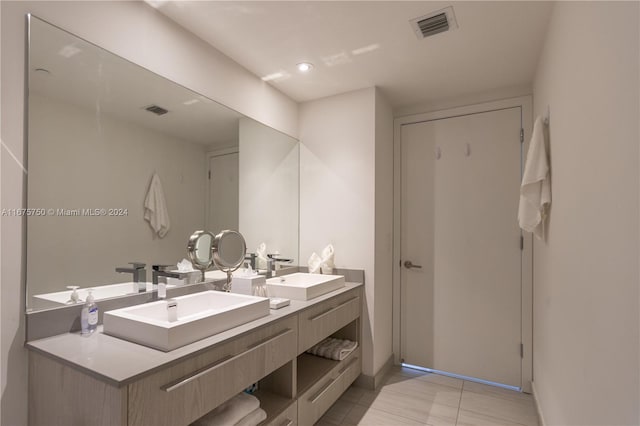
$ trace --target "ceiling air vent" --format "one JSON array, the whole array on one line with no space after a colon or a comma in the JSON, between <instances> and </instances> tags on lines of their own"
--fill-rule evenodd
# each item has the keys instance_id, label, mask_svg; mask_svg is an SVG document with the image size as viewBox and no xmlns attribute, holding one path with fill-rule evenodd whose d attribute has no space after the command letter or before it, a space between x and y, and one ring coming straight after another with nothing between
<instances>
[{"instance_id":1,"label":"ceiling air vent","mask_svg":"<svg viewBox=\"0 0 640 426\"><path fill-rule=\"evenodd\" d=\"M155 114L159 116L165 114L169 112L169 111L159 106L155 105L149 105L151 106L144 107L144 109Z\"/></svg>"},{"instance_id":2,"label":"ceiling air vent","mask_svg":"<svg viewBox=\"0 0 640 426\"><path fill-rule=\"evenodd\" d=\"M458 28L453 9L451 6L420 17L410 20L410 24L415 32L418 39L423 39L430 36L447 31L456 29Z\"/></svg>"}]
</instances>

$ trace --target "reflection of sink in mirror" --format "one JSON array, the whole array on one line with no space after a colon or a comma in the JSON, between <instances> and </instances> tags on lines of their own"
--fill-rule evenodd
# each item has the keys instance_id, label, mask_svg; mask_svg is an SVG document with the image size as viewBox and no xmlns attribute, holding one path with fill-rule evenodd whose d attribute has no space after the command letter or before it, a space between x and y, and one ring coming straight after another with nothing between
<instances>
[{"instance_id":1,"label":"reflection of sink in mirror","mask_svg":"<svg viewBox=\"0 0 640 426\"><path fill-rule=\"evenodd\" d=\"M165 351L169 351L265 316L269 315L269 300L265 298L209 290L171 299L104 312L104 333L140 344ZM177 305L177 320L169 321L168 301L175 301Z\"/></svg>"},{"instance_id":2,"label":"reflection of sink in mirror","mask_svg":"<svg viewBox=\"0 0 640 426\"><path fill-rule=\"evenodd\" d=\"M76 289L80 300L76 303L84 303L88 293L88 289L91 288L93 296L96 301L109 298L134 294L138 293L137 289L138 283L129 282L123 283ZM66 305L73 304L70 300L72 290L66 290L64 291L35 295L32 300L34 308L38 308L57 307L61 305ZM152 282L146 282L146 291L151 291L153 288ZM168 288L173 287L169 284Z\"/></svg>"},{"instance_id":3,"label":"reflection of sink in mirror","mask_svg":"<svg viewBox=\"0 0 640 426\"><path fill-rule=\"evenodd\" d=\"M287 275L267 279L267 292L270 297L278 297L299 300L309 300L325 294L345 286L345 280L343 275L325 275L305 273L294 273Z\"/></svg>"}]
</instances>

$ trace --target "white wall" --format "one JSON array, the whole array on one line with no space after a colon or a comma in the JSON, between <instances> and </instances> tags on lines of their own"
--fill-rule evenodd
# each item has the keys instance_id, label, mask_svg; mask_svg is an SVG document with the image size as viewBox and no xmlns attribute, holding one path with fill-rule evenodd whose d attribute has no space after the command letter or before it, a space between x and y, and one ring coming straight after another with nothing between
<instances>
[{"instance_id":1,"label":"white wall","mask_svg":"<svg viewBox=\"0 0 640 426\"><path fill-rule=\"evenodd\" d=\"M115 217L64 217L52 215L29 218L27 258L28 295L64 290L67 285L92 286L131 281L131 275L115 273L114 268L136 260L150 264L174 264L187 257L186 242L194 231L204 227L206 191L206 146L178 139L103 115L97 121L94 111L38 96L29 95L29 206L33 208L54 209L112 208L127 209L127 215ZM154 171L162 182L171 227L165 238L159 239L144 218L144 200Z\"/></svg>"},{"instance_id":2,"label":"white wall","mask_svg":"<svg viewBox=\"0 0 640 426\"><path fill-rule=\"evenodd\" d=\"M255 252L261 243L265 243L268 253L279 253L285 258L294 260L294 264L298 265L299 189L299 145L296 140L283 134L249 119L240 119L239 142L239 229L245 238L248 252Z\"/></svg>"},{"instance_id":3,"label":"white wall","mask_svg":"<svg viewBox=\"0 0 640 426\"><path fill-rule=\"evenodd\" d=\"M553 200L549 221L547 242L536 242L534 248L534 387L546 425L639 425L639 271L638 267L639 165L639 6L638 2L559 2L554 7L546 41L534 82L534 114L541 115L550 107L550 147Z\"/></svg>"},{"instance_id":4,"label":"white wall","mask_svg":"<svg viewBox=\"0 0 640 426\"><path fill-rule=\"evenodd\" d=\"M221 53L167 19L144 3L136 1L126 2L57 2L1 1L1 88L2 127L0 133L4 145L1 154L1 208L18 208L23 206L23 169L7 152L12 151L19 160L23 160L25 13L31 12L40 17L191 89L220 102L244 114L293 136L297 136L297 104L232 61ZM23 263L22 221L15 217L2 217L1 251L2 255L1 333L1 371L2 381L1 424L6 425L26 424L27 402L27 383L26 352L24 348L24 293L22 289Z\"/></svg>"},{"instance_id":5,"label":"white wall","mask_svg":"<svg viewBox=\"0 0 640 426\"><path fill-rule=\"evenodd\" d=\"M391 107L384 97L376 89L375 104L375 250L375 317L374 338L374 372L377 372L392 355L393 341L393 320L392 316L393 284L393 164L393 113Z\"/></svg>"},{"instance_id":6,"label":"white wall","mask_svg":"<svg viewBox=\"0 0 640 426\"><path fill-rule=\"evenodd\" d=\"M372 87L301 104L300 117L300 263L304 265L313 251L319 253L329 242L335 246L336 266L365 270L365 293L363 337L363 373L370 376L377 372L391 354L390 318L391 314L391 298L378 298L378 289L390 289L390 256L388 267L376 264L376 254L388 249L386 239L391 230L388 210L392 207L391 189L382 184L378 195L376 178L391 177L392 157L389 153L392 147L391 110ZM377 201L383 202L386 196L388 209L382 209L379 218L376 213ZM380 239L376 245L376 223L379 219ZM376 118L387 120L377 125ZM390 155L377 157L378 152ZM379 282L377 274L378 270L382 275Z\"/></svg>"}]
</instances>

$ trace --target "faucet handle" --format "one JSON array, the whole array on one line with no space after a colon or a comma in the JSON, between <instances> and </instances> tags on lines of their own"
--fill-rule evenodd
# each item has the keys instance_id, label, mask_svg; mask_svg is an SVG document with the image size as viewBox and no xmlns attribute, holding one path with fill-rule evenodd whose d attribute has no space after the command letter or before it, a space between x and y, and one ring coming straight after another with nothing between
<instances>
[{"instance_id":1,"label":"faucet handle","mask_svg":"<svg viewBox=\"0 0 640 426\"><path fill-rule=\"evenodd\" d=\"M174 266L175 265L166 265L160 264L158 265L152 265L152 269L155 271L160 271L164 272L168 270L167 269Z\"/></svg>"},{"instance_id":2,"label":"faucet handle","mask_svg":"<svg viewBox=\"0 0 640 426\"><path fill-rule=\"evenodd\" d=\"M134 269L144 269L146 266L146 264L141 262L129 262L129 264L133 266Z\"/></svg>"}]
</instances>

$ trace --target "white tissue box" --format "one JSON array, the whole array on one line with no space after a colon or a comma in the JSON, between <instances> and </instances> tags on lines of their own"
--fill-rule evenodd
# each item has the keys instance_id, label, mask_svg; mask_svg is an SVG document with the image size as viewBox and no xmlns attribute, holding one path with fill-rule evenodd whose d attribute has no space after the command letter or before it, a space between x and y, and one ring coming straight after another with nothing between
<instances>
[{"instance_id":1,"label":"white tissue box","mask_svg":"<svg viewBox=\"0 0 640 426\"><path fill-rule=\"evenodd\" d=\"M259 275L255 275L253 276L238 276L240 277L233 276L231 286L231 292L234 293L250 295L256 295L255 289L257 286L266 285L266 277Z\"/></svg>"}]
</instances>

